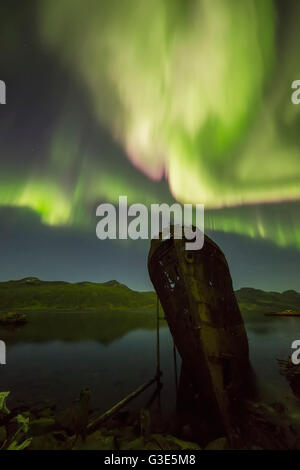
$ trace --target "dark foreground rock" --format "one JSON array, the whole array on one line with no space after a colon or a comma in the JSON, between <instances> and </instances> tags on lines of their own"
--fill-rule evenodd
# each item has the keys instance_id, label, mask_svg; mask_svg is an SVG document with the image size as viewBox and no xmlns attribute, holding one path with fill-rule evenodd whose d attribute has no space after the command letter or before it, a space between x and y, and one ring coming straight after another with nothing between
<instances>
[{"instance_id":1,"label":"dark foreground rock","mask_svg":"<svg viewBox=\"0 0 300 470\"><path fill-rule=\"evenodd\" d=\"M149 428L145 430L141 424L140 417L143 413L131 413L127 411L122 411L92 433L87 434L87 424L91 416L86 406L86 394L83 390L80 398L70 408L57 412L54 406L49 406L27 409L23 407L9 410L6 405L6 400L9 396L9 392L0 392L0 450L149 450L211 450L232 450L226 437L222 436L208 443L203 448L199 443L184 439L180 434L175 435ZM299 423L292 420L281 403L275 403L271 405L255 402L247 402L246 407L246 413L242 430L244 443L242 449L267 449L300 450L300 430Z\"/></svg>"}]
</instances>

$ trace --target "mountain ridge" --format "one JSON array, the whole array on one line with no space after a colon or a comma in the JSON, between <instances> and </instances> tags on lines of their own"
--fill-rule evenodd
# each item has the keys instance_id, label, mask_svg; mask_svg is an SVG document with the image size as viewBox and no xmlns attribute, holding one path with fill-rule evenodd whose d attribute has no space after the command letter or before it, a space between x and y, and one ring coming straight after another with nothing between
<instances>
[{"instance_id":1,"label":"mountain ridge","mask_svg":"<svg viewBox=\"0 0 300 470\"><path fill-rule=\"evenodd\" d=\"M0 309L5 310L9 309L16 310L69 310L76 311L93 310L136 309L145 310L154 309L156 304L156 293L152 291L136 291L121 283L116 280L112 280L101 283L83 281L76 283L72 283L65 281L44 281L32 276L17 280L12 280L0 283ZM281 293L274 291L264 291L260 289L248 287L244 287L234 292L242 312L248 314L255 311L259 313L278 312L287 309L300 311L300 293L294 290L288 290Z\"/></svg>"},{"instance_id":2,"label":"mountain ridge","mask_svg":"<svg viewBox=\"0 0 300 470\"><path fill-rule=\"evenodd\" d=\"M94 283L85 281L77 283L71 283L64 281L43 281L35 277L28 277L18 280L12 280L5 282L0 282L0 309L5 310L9 309L24 310L70 310L74 311L95 310L130 309L140 309L145 310L155 308L156 294L150 291L143 292L135 291L115 280L108 281L103 283Z\"/></svg>"},{"instance_id":3,"label":"mountain ridge","mask_svg":"<svg viewBox=\"0 0 300 470\"><path fill-rule=\"evenodd\" d=\"M281 293L274 291L265 291L253 288L241 288L235 292L236 297L242 312L246 314L255 311L262 313L279 312L288 309L295 311L300 311L300 293L294 290L288 290Z\"/></svg>"}]
</instances>

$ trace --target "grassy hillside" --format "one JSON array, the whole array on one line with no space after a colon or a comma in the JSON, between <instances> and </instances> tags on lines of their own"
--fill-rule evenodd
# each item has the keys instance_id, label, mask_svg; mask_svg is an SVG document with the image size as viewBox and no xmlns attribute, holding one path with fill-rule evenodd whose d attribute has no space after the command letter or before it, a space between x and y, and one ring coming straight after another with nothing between
<instances>
[{"instance_id":1,"label":"grassy hillside","mask_svg":"<svg viewBox=\"0 0 300 470\"><path fill-rule=\"evenodd\" d=\"M96 311L137 310L151 310L155 308L156 296L155 292L137 292L116 281L111 281L99 284L95 283L84 282L73 284L66 282L50 282L42 281L36 278L26 278L19 281L12 281L0 283L0 311L15 310L81 311ZM242 288L235 293L242 312L246 318L260 316L268 312L278 312L289 309L300 312L300 293L291 290L282 293L274 292L266 292L261 290L249 288Z\"/></svg>"},{"instance_id":2,"label":"grassy hillside","mask_svg":"<svg viewBox=\"0 0 300 470\"><path fill-rule=\"evenodd\" d=\"M252 316L260 316L265 313L274 312L276 313L288 309L300 312L300 293L293 290L286 291L282 293L274 292L266 292L261 290L250 288L243 288L235 292L240 308L245 317L249 318Z\"/></svg>"},{"instance_id":3,"label":"grassy hillside","mask_svg":"<svg viewBox=\"0 0 300 470\"><path fill-rule=\"evenodd\" d=\"M139 292L131 290L126 286L115 281L111 281L100 284L85 282L74 284L63 282L48 282L42 281L36 278L26 278L19 281L12 281L0 283L0 310L66 310L77 311L94 310L139 309L151 309L155 307L156 296L154 292Z\"/></svg>"}]
</instances>

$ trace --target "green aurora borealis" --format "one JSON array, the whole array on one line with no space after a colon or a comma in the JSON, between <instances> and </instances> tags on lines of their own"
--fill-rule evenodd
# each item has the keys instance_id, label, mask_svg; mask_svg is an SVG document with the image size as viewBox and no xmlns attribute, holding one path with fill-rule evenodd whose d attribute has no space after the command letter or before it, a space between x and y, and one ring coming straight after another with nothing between
<instances>
[{"instance_id":1,"label":"green aurora borealis","mask_svg":"<svg viewBox=\"0 0 300 470\"><path fill-rule=\"evenodd\" d=\"M48 122L47 103L40 105L43 117L43 145L23 146L25 136L13 138L18 107L10 110L9 101L12 91L9 76L0 77L6 80L8 92L7 117L1 129L0 152L0 206L15 206L35 210L45 225L76 227L86 230L96 224L95 207L102 201L117 202L119 195L128 195L128 202L157 203L176 201L183 203L204 203L206 207L206 228L270 241L281 247L293 247L300 250L300 132L300 107L291 103L291 82L300 78L299 43L300 3L296 1L248 0L87 0L41 0L31 3L34 16L28 30L35 30L28 42L60 72L38 82L43 89L43 80L48 80L50 108L56 106L55 117ZM26 42L18 27L12 27L14 21L23 21L22 12L16 20L8 14L1 33L7 47L6 64L10 63L11 74L17 74L18 64L11 66L10 57L18 57L22 68L27 59L17 52L18 43ZM68 76L69 84L60 94L60 101L55 103L55 91L60 85L59 73ZM30 127L32 141L36 139L38 123ZM111 155L116 150L121 156L117 162ZM37 65L32 54L32 74ZM109 137L98 139L97 132ZM30 79L23 86L30 88Z\"/></svg>"}]
</instances>

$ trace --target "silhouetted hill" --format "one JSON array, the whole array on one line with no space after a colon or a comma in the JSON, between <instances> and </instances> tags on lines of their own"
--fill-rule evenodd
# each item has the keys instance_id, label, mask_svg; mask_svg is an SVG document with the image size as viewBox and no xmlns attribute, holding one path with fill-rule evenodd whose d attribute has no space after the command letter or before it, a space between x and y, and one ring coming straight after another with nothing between
<instances>
[{"instance_id":1,"label":"silhouetted hill","mask_svg":"<svg viewBox=\"0 0 300 470\"><path fill-rule=\"evenodd\" d=\"M115 280L102 283L82 282L73 284L63 281L42 281L34 276L19 280L0 283L0 310L62 310L66 311L105 310L125 310L136 309L143 310L154 309L156 304L156 294L152 292L138 292L131 289ZM267 292L252 288L242 288L235 293L242 312L246 318L257 317L269 312L278 312L288 309L300 312L300 293L293 290L289 290L282 293L274 292Z\"/></svg>"},{"instance_id":2,"label":"silhouetted hill","mask_svg":"<svg viewBox=\"0 0 300 470\"><path fill-rule=\"evenodd\" d=\"M298 312L300 311L300 293L293 290L289 290L282 293L274 292L266 292L258 289L248 288L243 288L235 292L238 302L242 312L248 316L252 313L262 314L272 312L279 312L288 309Z\"/></svg>"},{"instance_id":3,"label":"silhouetted hill","mask_svg":"<svg viewBox=\"0 0 300 470\"><path fill-rule=\"evenodd\" d=\"M145 309L154 309L156 296L154 292L137 292L114 280L109 282L101 283L82 282L73 284L61 281L42 281L34 277L30 277L21 280L4 282L0 283L0 310L77 310L81 311L88 310Z\"/></svg>"}]
</instances>

